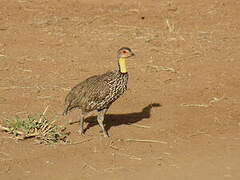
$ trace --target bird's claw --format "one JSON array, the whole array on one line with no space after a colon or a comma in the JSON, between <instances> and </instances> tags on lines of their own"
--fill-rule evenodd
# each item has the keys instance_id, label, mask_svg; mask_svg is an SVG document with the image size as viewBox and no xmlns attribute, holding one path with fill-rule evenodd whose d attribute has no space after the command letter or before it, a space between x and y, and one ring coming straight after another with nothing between
<instances>
[{"instance_id":1,"label":"bird's claw","mask_svg":"<svg viewBox=\"0 0 240 180\"><path fill-rule=\"evenodd\" d=\"M83 136L84 136L84 131L80 129L79 132L80 135Z\"/></svg>"},{"instance_id":2,"label":"bird's claw","mask_svg":"<svg viewBox=\"0 0 240 180\"><path fill-rule=\"evenodd\" d=\"M100 134L101 132L104 138L110 137L109 136L108 134L105 130L105 132L102 130L100 130Z\"/></svg>"}]
</instances>

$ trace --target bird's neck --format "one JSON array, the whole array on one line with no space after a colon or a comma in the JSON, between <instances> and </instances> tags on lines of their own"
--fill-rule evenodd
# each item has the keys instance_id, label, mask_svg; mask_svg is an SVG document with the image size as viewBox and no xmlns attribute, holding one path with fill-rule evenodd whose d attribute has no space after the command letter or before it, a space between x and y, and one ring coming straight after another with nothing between
<instances>
[{"instance_id":1,"label":"bird's neck","mask_svg":"<svg viewBox=\"0 0 240 180\"><path fill-rule=\"evenodd\" d=\"M122 73L127 73L126 64L126 59L124 58L118 58L118 63L119 71Z\"/></svg>"}]
</instances>

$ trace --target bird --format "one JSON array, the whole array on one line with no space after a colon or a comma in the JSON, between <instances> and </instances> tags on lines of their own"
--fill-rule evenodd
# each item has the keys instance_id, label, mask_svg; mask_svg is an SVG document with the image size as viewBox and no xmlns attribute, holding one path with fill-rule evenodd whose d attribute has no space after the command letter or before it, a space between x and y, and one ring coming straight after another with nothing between
<instances>
[{"instance_id":1,"label":"bird","mask_svg":"<svg viewBox=\"0 0 240 180\"><path fill-rule=\"evenodd\" d=\"M126 60L131 57L135 55L131 49L127 47L121 47L117 52L117 68L112 71L107 71L106 73L92 76L81 82L72 88L65 98L65 102L63 115L67 115L70 110L78 108L80 111L80 128L79 132L82 136L84 133L84 119L88 113L93 111L97 111L97 120L100 127L102 133L104 137L109 137L109 136L104 127L103 123L105 115L109 108L112 104L114 102L127 90L128 78L129 77L126 66Z\"/></svg>"}]
</instances>

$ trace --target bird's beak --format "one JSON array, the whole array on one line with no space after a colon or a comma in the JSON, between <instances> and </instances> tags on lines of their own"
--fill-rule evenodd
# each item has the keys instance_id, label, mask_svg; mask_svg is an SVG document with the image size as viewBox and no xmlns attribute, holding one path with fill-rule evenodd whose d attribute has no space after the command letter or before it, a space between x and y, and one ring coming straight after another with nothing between
<instances>
[{"instance_id":1,"label":"bird's beak","mask_svg":"<svg viewBox=\"0 0 240 180\"><path fill-rule=\"evenodd\" d=\"M135 53L132 52L132 56L135 56Z\"/></svg>"}]
</instances>

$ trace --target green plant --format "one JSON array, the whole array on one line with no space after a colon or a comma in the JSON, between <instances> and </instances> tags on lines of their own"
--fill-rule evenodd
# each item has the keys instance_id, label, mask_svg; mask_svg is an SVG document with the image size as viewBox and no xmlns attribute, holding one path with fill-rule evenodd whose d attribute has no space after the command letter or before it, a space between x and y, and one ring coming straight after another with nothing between
<instances>
[{"instance_id":1,"label":"green plant","mask_svg":"<svg viewBox=\"0 0 240 180\"><path fill-rule=\"evenodd\" d=\"M49 121L44 115L40 115L40 117L38 118L30 116L28 116L25 118L21 118L17 116L15 118L6 120L3 127L0 124L0 128L5 131L9 133L14 135L15 137L19 139L34 138L38 139L41 143L47 143L66 142L68 141L68 137L69 133L67 132L65 127L61 126L55 124L55 121Z\"/></svg>"}]
</instances>

